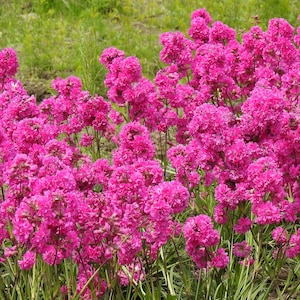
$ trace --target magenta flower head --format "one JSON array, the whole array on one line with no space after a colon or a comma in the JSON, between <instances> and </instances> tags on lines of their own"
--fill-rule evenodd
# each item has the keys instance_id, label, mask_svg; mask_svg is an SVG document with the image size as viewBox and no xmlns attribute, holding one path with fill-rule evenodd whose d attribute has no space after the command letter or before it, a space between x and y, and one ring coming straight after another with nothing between
<instances>
[{"instance_id":1,"label":"magenta flower head","mask_svg":"<svg viewBox=\"0 0 300 300\"><path fill-rule=\"evenodd\" d=\"M207 139L208 134L212 134L214 136L219 135L219 133L228 129L231 123L234 119L233 115L227 107L217 107L213 105L208 103L204 103L196 108L194 111L193 117L188 125L188 129L190 134L204 143L207 143L202 139Z\"/></svg>"},{"instance_id":2,"label":"magenta flower head","mask_svg":"<svg viewBox=\"0 0 300 300\"><path fill-rule=\"evenodd\" d=\"M228 265L229 261L229 259L228 255L224 249L223 248L219 248L213 256L211 263L210 262L211 267L220 268L224 268Z\"/></svg>"},{"instance_id":3,"label":"magenta flower head","mask_svg":"<svg viewBox=\"0 0 300 300\"><path fill-rule=\"evenodd\" d=\"M269 89L260 87L256 87L253 91L251 95L243 104L241 108L243 113L241 120L241 127L247 140L260 140L267 135L275 135L279 133L280 129L279 125L283 115L284 103L284 99L280 91L276 89Z\"/></svg>"},{"instance_id":4,"label":"magenta flower head","mask_svg":"<svg viewBox=\"0 0 300 300\"><path fill-rule=\"evenodd\" d=\"M69 76L69 77L65 79L59 78L55 79L52 83L51 87L56 90L59 94L66 97L70 97L75 99L78 96L82 89L82 83L80 79L74 76Z\"/></svg>"},{"instance_id":5,"label":"magenta flower head","mask_svg":"<svg viewBox=\"0 0 300 300\"><path fill-rule=\"evenodd\" d=\"M297 33L294 37L294 41L299 48L300 42L300 27L297 28ZM300 16L300 14L298 17L298 21Z\"/></svg>"},{"instance_id":6,"label":"magenta flower head","mask_svg":"<svg viewBox=\"0 0 300 300\"><path fill-rule=\"evenodd\" d=\"M121 91L122 89L128 87L134 82L138 82L142 77L142 69L138 59L134 56L130 56L120 61L119 60L116 66L117 70L115 70L119 73L117 77L117 84Z\"/></svg>"},{"instance_id":7,"label":"magenta flower head","mask_svg":"<svg viewBox=\"0 0 300 300\"><path fill-rule=\"evenodd\" d=\"M198 17L193 19L192 19L190 28L188 32L189 36L198 44L200 45L204 43L207 43L209 39L210 29L208 25L207 24L206 20L200 17Z\"/></svg>"},{"instance_id":8,"label":"magenta flower head","mask_svg":"<svg viewBox=\"0 0 300 300\"><path fill-rule=\"evenodd\" d=\"M212 20L211 16L210 15L206 10L205 8L200 8L202 9L198 9L194 11L191 15L191 20L193 20L197 18L202 18L205 22L208 25Z\"/></svg>"},{"instance_id":9,"label":"magenta flower head","mask_svg":"<svg viewBox=\"0 0 300 300\"><path fill-rule=\"evenodd\" d=\"M141 161L134 164L135 168L144 176L146 186L155 186L163 181L163 171L158 161L154 160L150 160L148 161Z\"/></svg>"},{"instance_id":10,"label":"magenta flower head","mask_svg":"<svg viewBox=\"0 0 300 300\"><path fill-rule=\"evenodd\" d=\"M236 256L242 258L246 258L251 252L251 246L247 244L246 240L241 242L238 242L234 244L233 253Z\"/></svg>"},{"instance_id":11,"label":"magenta flower head","mask_svg":"<svg viewBox=\"0 0 300 300\"><path fill-rule=\"evenodd\" d=\"M226 45L231 41L235 40L235 35L236 37L235 30L226 25L219 21L217 21L213 23L210 33L210 42L215 43L220 43Z\"/></svg>"},{"instance_id":12,"label":"magenta flower head","mask_svg":"<svg viewBox=\"0 0 300 300\"><path fill-rule=\"evenodd\" d=\"M24 255L21 261L20 259L18 262L21 269L26 270L31 269L35 263L36 259L36 257L35 253L31 251L27 251Z\"/></svg>"},{"instance_id":13,"label":"magenta flower head","mask_svg":"<svg viewBox=\"0 0 300 300\"><path fill-rule=\"evenodd\" d=\"M228 209L222 204L217 204L215 207L213 216L215 221L220 224L226 224L228 220L228 215L227 211Z\"/></svg>"},{"instance_id":14,"label":"magenta flower head","mask_svg":"<svg viewBox=\"0 0 300 300\"><path fill-rule=\"evenodd\" d=\"M213 230L213 223L210 217L206 215L202 214L195 217L189 217L183 227L183 231L186 242L186 249L187 253L191 256L193 260L199 268L215 267L216 268L225 268L229 261L228 255L223 248L219 248L215 253L211 247L217 246L220 240L220 236L217 230Z\"/></svg>"},{"instance_id":15,"label":"magenta flower head","mask_svg":"<svg viewBox=\"0 0 300 300\"><path fill-rule=\"evenodd\" d=\"M163 182L156 186L155 190L154 188L154 193L157 198L163 200L167 203L169 204L171 213L181 213L187 206L189 197L189 193L187 188L185 187L179 182L175 180L176 181L164 182Z\"/></svg>"},{"instance_id":16,"label":"magenta flower head","mask_svg":"<svg viewBox=\"0 0 300 300\"><path fill-rule=\"evenodd\" d=\"M184 35L180 32L169 32L163 33L160 37L160 42L164 47L160 54L160 60L168 64L175 63L178 67L182 67L192 62L192 58L193 42L184 37Z\"/></svg>"},{"instance_id":17,"label":"magenta flower head","mask_svg":"<svg viewBox=\"0 0 300 300\"><path fill-rule=\"evenodd\" d=\"M188 31L189 36L195 41L197 45L202 45L203 43L207 43L209 40L210 29L209 24L212 20L208 12L204 9L199 9L195 11L194 11L191 16L191 23L190 28Z\"/></svg>"},{"instance_id":18,"label":"magenta flower head","mask_svg":"<svg viewBox=\"0 0 300 300\"><path fill-rule=\"evenodd\" d=\"M16 246L11 246L13 247L6 247L4 251L4 256L7 258L11 257L19 253L18 252L18 251Z\"/></svg>"},{"instance_id":19,"label":"magenta flower head","mask_svg":"<svg viewBox=\"0 0 300 300\"><path fill-rule=\"evenodd\" d=\"M288 231L283 228L279 226L280 227L275 228L272 232L272 237L278 244L282 244L286 243L287 239Z\"/></svg>"},{"instance_id":20,"label":"magenta flower head","mask_svg":"<svg viewBox=\"0 0 300 300\"><path fill-rule=\"evenodd\" d=\"M281 18L274 18L269 21L267 33L272 42L276 42L277 41L281 38L292 40L294 33L294 29L285 19Z\"/></svg>"},{"instance_id":21,"label":"magenta flower head","mask_svg":"<svg viewBox=\"0 0 300 300\"><path fill-rule=\"evenodd\" d=\"M252 222L249 218L245 217L246 218L240 218L237 223L237 224L234 225L234 231L237 233L241 234L245 234L251 228Z\"/></svg>"},{"instance_id":22,"label":"magenta flower head","mask_svg":"<svg viewBox=\"0 0 300 300\"><path fill-rule=\"evenodd\" d=\"M18 67L18 63L16 53L12 48L6 48L1 51L0 52L0 79L4 79L6 77L12 77L16 74Z\"/></svg>"},{"instance_id":23,"label":"magenta flower head","mask_svg":"<svg viewBox=\"0 0 300 300\"><path fill-rule=\"evenodd\" d=\"M280 209L271 202L267 201L268 202L258 204L253 207L253 213L257 215L257 217L255 221L257 224L264 225L273 224L273 223L277 224L282 220L283 216L281 213Z\"/></svg>"},{"instance_id":24,"label":"magenta flower head","mask_svg":"<svg viewBox=\"0 0 300 300\"><path fill-rule=\"evenodd\" d=\"M99 59L99 62L104 65L108 68L111 64L115 58L123 58L125 57L125 53L121 50L118 49L114 47L110 47L106 49L102 52L102 53Z\"/></svg>"},{"instance_id":25,"label":"magenta flower head","mask_svg":"<svg viewBox=\"0 0 300 300\"><path fill-rule=\"evenodd\" d=\"M286 256L289 258L294 258L300 254L300 229L298 229L298 231L294 234L291 235L288 246L286 252Z\"/></svg>"},{"instance_id":26,"label":"magenta flower head","mask_svg":"<svg viewBox=\"0 0 300 300\"><path fill-rule=\"evenodd\" d=\"M154 158L155 150L153 142L151 140L150 135L146 127L142 125L138 122L132 122L123 126L121 130L119 135L120 145L119 149L114 153L114 160L115 164L121 165L127 163L127 164L132 163L136 160L137 161L146 160L150 160Z\"/></svg>"},{"instance_id":27,"label":"magenta flower head","mask_svg":"<svg viewBox=\"0 0 300 300\"><path fill-rule=\"evenodd\" d=\"M80 141L80 145L84 147L88 147L88 146L92 145L94 138L94 136L86 134L83 134Z\"/></svg>"},{"instance_id":28,"label":"magenta flower head","mask_svg":"<svg viewBox=\"0 0 300 300\"><path fill-rule=\"evenodd\" d=\"M210 217L206 215L202 214L195 217L188 218L183 228L184 236L189 244L193 244L196 246L211 247L215 246L219 243L220 237L218 231L213 229L213 223Z\"/></svg>"}]
</instances>

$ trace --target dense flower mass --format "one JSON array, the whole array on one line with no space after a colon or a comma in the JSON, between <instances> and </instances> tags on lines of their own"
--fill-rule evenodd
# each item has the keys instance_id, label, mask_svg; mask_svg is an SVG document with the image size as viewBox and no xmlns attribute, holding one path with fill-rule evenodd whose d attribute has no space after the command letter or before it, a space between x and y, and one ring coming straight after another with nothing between
<instances>
[{"instance_id":1,"label":"dense flower mass","mask_svg":"<svg viewBox=\"0 0 300 300\"><path fill-rule=\"evenodd\" d=\"M226 266L228 263L228 256L225 251L221 248L214 252L213 247L217 246L220 240L220 236L217 230L213 229L213 225L212 221L209 216L205 215L199 215L196 217L192 217L187 220L184 226L183 230L184 236L186 240L186 249L188 253L193 259L196 263L199 268L206 268L210 266L210 265L219 268L227 267Z\"/></svg>"},{"instance_id":2,"label":"dense flower mass","mask_svg":"<svg viewBox=\"0 0 300 300\"><path fill-rule=\"evenodd\" d=\"M266 32L256 25L243 35L241 44L237 41L235 31L219 21L213 23L209 13L203 8L193 12L187 38L179 31L162 34L160 40L163 47L159 59L168 65L158 71L153 81L143 77L141 65L136 57L126 57L124 52L113 47L104 50L99 61L108 71L105 81L108 91L107 98L83 91L81 80L73 76L64 79L58 78L51 85L57 94L38 104L33 96L28 94L15 76L18 66L15 50L9 48L0 51L0 183L1 187L0 220L0 240L4 248L2 262L18 255L19 268L29 270L39 258L50 265L57 265L70 258L78 267L77 290L85 289L81 296L90 300L91 292L86 284L91 277L98 297L102 296L108 286L106 276L125 285L145 279L147 270L157 257L161 248L181 233L185 239L186 251L199 269L226 268L231 258L246 266L253 265L252 248L245 237L265 230L273 240L269 245L275 257L282 253L285 257L294 258L300 254L300 230L297 226L300 214L300 197L299 186L300 162L299 67L300 63L299 34L294 35L294 28L283 19L272 19ZM114 273L101 277L99 273L95 274L96 266L103 268L111 265ZM230 232L232 245L226 241L226 232ZM209 197L208 191L212 189L215 197Z\"/></svg>"}]
</instances>

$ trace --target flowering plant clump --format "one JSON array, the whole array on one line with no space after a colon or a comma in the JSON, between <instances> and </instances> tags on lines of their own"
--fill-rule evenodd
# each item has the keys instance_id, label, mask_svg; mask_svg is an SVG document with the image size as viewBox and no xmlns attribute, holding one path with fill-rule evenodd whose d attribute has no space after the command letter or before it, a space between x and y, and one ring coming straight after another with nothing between
<instances>
[{"instance_id":1,"label":"flowering plant clump","mask_svg":"<svg viewBox=\"0 0 300 300\"><path fill-rule=\"evenodd\" d=\"M249 268L253 263L260 265L267 252L276 260L296 259L300 254L300 195L299 191L300 159L299 145L300 125L299 104L300 28L294 35L294 28L283 19L272 19L266 32L256 25L242 36L241 43L237 41L235 31L219 21L213 23L209 14L204 8L193 12L187 39L181 32L163 33L160 39L163 47L159 58L168 66L158 71L153 81L143 77L140 63L136 57L126 57L124 52L113 47L106 49L99 59L108 71L105 83L108 89L107 98L83 91L81 80L71 75L66 79L57 78L51 85L57 94L38 104L15 77L18 66L15 50L9 48L0 51L0 180L2 200L0 206L0 239L3 249L1 264L6 265L14 256L16 265L22 270L31 270L41 261L54 268L68 260L78 268L75 288L67 279L61 282L61 293L88 299L97 298L114 289L116 282L124 287L132 284L136 287L149 277L151 268L163 256L163 248L173 245L178 256L184 247L194 263L192 268L207 274L214 269L222 275L236 263ZM114 149L109 154L102 146L106 143L112 144ZM179 242L183 236L186 245L178 249ZM261 242L266 235L269 239L267 243Z\"/></svg>"}]
</instances>

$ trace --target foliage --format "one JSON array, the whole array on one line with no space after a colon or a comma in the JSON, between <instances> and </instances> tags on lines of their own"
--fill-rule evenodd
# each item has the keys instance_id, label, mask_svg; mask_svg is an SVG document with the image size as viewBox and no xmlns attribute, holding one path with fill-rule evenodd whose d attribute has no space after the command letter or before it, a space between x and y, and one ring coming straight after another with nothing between
<instances>
[{"instance_id":1,"label":"foliage","mask_svg":"<svg viewBox=\"0 0 300 300\"><path fill-rule=\"evenodd\" d=\"M179 1L175 0L167 1L152 0L148 1L126 0L90 0L86 1L78 0L13 0L1 2L0 13L1 17L0 21L1 35L0 48L11 47L16 49L20 62L20 68L18 76L30 94L35 94L40 101L52 92L49 87L52 78L73 75L82 78L84 88L91 92L100 94L105 91L104 80L106 72L97 65L97 57L106 47L113 46L123 49L128 55L134 55L140 58L144 74L153 80L156 73L163 65L156 59L160 50L160 46L158 37L161 32L179 30L185 34L189 28L191 12L200 7L206 7L211 13L214 20L221 20L239 32L243 32L249 29L251 25L259 23L265 30L267 26L268 20L274 17L283 17L295 26L297 17L297 2L284 0L277 1L273 0L264 1L250 0L241 2L237 0L223 1Z\"/></svg>"}]
</instances>

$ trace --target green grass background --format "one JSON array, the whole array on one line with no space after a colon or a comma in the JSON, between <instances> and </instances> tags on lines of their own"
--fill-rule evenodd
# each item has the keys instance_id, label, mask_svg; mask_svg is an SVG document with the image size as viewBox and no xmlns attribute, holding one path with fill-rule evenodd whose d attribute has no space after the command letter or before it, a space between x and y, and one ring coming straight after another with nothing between
<instances>
[{"instance_id":1,"label":"green grass background","mask_svg":"<svg viewBox=\"0 0 300 300\"><path fill-rule=\"evenodd\" d=\"M239 37L252 26L258 24L266 30L269 18L282 17L286 19L294 26L298 27L299 1L277 0L247 0L243 1L237 0L206 1L196 0L88 0L0 0L0 48L11 47L16 49L19 59L20 67L18 76L30 93L34 93L38 97L44 97L46 93L51 93L50 84L52 80L58 76L65 77L71 74L80 77L83 82L84 88L92 93L105 94L105 89L103 83L106 71L98 62L99 57L104 48L114 46L125 51L127 55L134 55L139 58L143 68L144 75L150 78L154 77L158 69L163 66L159 59L160 50L159 35L167 31L180 31L186 34L190 24L190 15L195 9L205 7L211 15L214 21L219 20L236 29Z\"/></svg>"}]
</instances>

